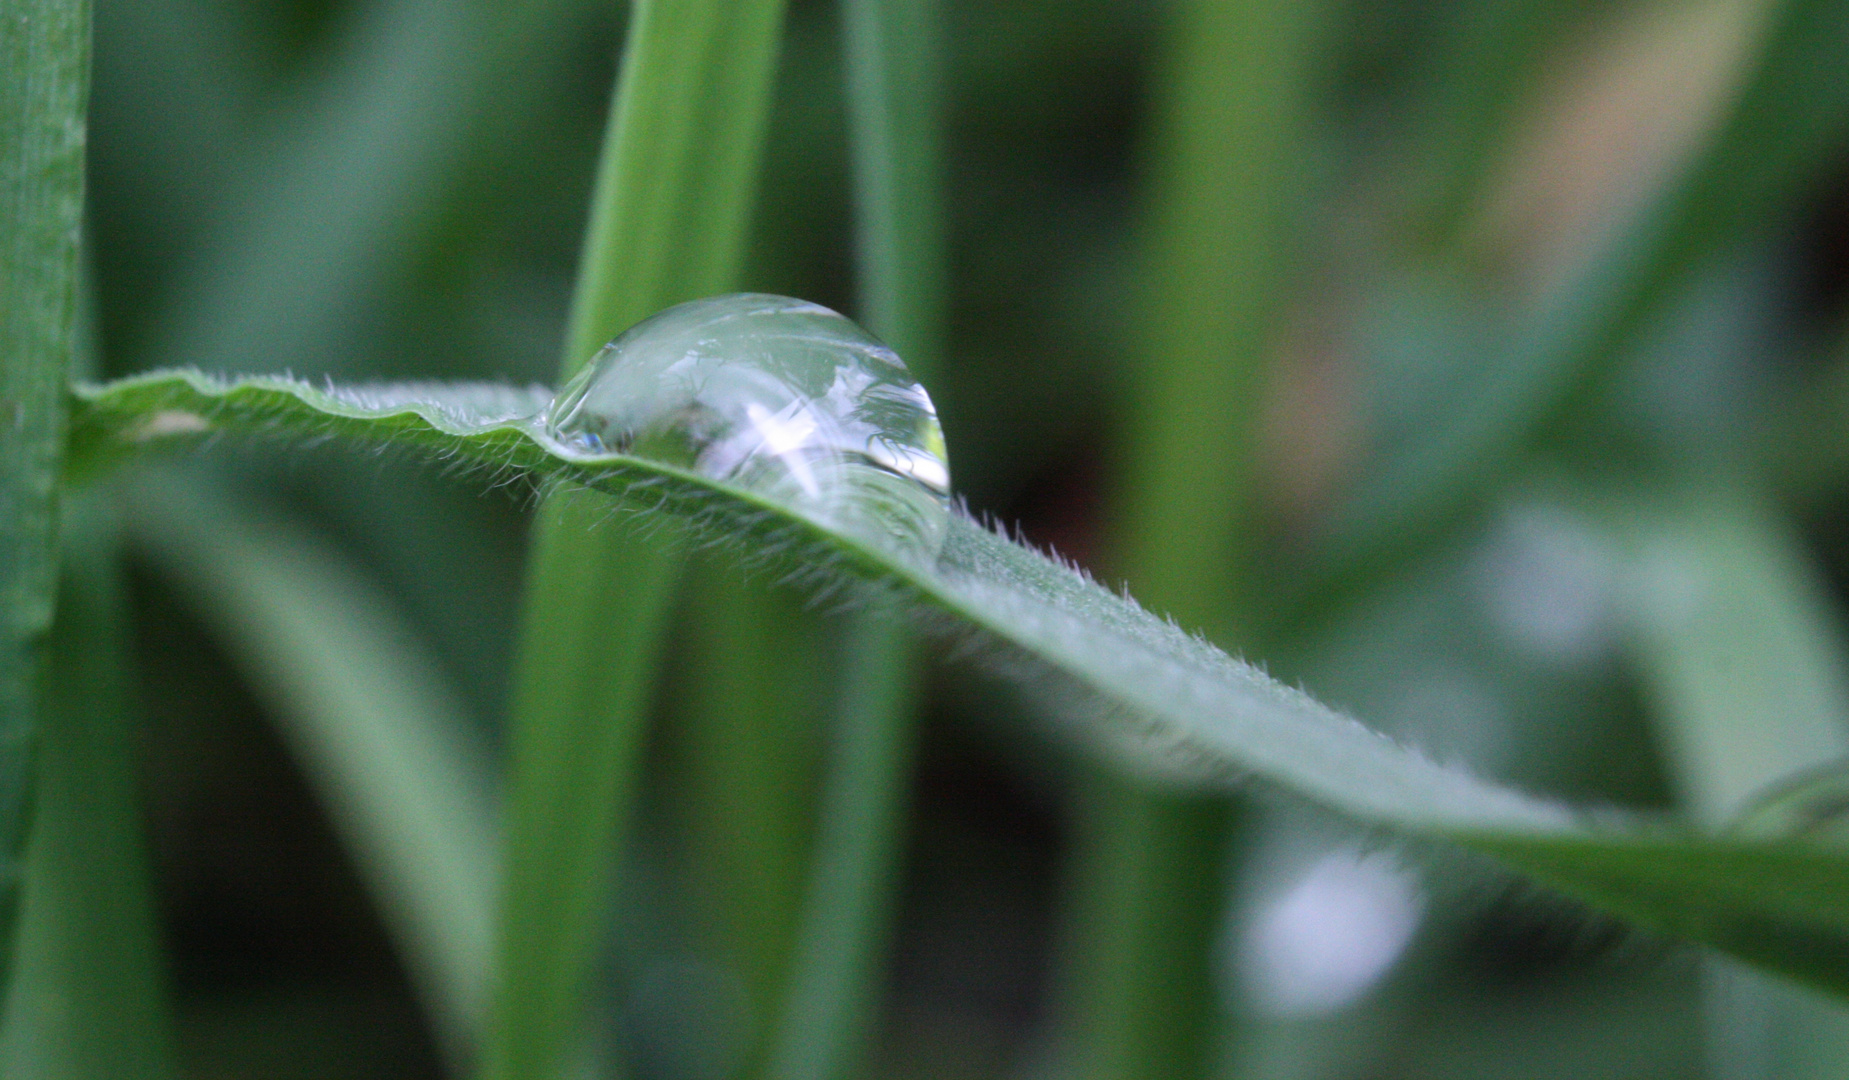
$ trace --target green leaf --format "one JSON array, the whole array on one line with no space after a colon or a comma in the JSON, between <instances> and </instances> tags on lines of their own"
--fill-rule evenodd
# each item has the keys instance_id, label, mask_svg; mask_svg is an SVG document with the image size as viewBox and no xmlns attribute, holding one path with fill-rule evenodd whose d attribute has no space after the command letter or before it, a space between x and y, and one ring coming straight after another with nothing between
<instances>
[{"instance_id":1,"label":"green leaf","mask_svg":"<svg viewBox=\"0 0 1849 1080\"><path fill-rule=\"evenodd\" d=\"M1732 825L1756 835L1840 828L1843 757L1849 754L1849 683L1844 636L1827 586L1789 524L1737 480L1709 477L1663 492L1627 492L1605 514L1631 563L1630 597L1641 682L1673 776L1692 817L1717 829ZM1705 984L1711 1051L1718 1063L1732 1057L1762 1072L1775 1057L1783 1061L1782 1075L1824 1077L1838 1074L1842 1058L1828 1049L1849 1039L1849 1014L1842 1005L1750 972L1714 965ZM1825 809L1821 820L1781 820L1794 775L1813 781L1819 772L1829 778L1829 797L1809 802ZM1782 1039L1740 1035L1777 1017Z\"/></svg>"},{"instance_id":2,"label":"green leaf","mask_svg":"<svg viewBox=\"0 0 1849 1080\"><path fill-rule=\"evenodd\" d=\"M1383 739L1054 561L957 517L936 566L927 567L806 518L767 498L666 464L621 455L574 460L532 416L510 416L512 403L537 400L537 393L471 385L420 384L322 390L283 378L214 379L190 371L142 375L74 390L73 444L92 462L133 447L243 433L311 440L337 436L431 455L453 468L477 467L496 475L510 469L593 488L689 519L702 535L731 537L764 557L791 559L820 572L840 572L897 586L1132 710L1105 710L1084 727L1122 739L1156 775L1187 777L1237 766L1282 778L1319 801L1363 818L1429 829L1497 824L1558 831L1571 821L1565 810L1499 789L1386 744Z\"/></svg>"},{"instance_id":3,"label":"green leaf","mask_svg":"<svg viewBox=\"0 0 1849 1080\"><path fill-rule=\"evenodd\" d=\"M64 387L72 363L88 88L90 8L84 0L18 0L0 16L0 983L7 977L28 816L30 756L41 645L51 625L57 581L56 488L65 419Z\"/></svg>"},{"instance_id":4,"label":"green leaf","mask_svg":"<svg viewBox=\"0 0 1849 1080\"><path fill-rule=\"evenodd\" d=\"M368 445L396 445L460 466L529 470L537 477L592 486L630 499L631 512L648 522L672 514L709 536L816 577L869 579L987 640L1017 674L1048 693L1063 724L1080 736L1104 741L1149 774L1201 786L1261 778L1363 822L1450 841L1505 859L1545 882L1644 924L1690 937L1842 992L1849 992L1849 859L1836 849L1794 840L1715 837L1614 812L1584 813L1481 780L1401 747L1094 583L1070 568L958 517L935 566L920 566L723 483L646 460L618 457L576 462L561 454L532 420L468 412L468 402L510 400L480 387L323 391L278 378L216 382L188 372L144 376L75 391L75 428L92 448L121 438L151 444L146 418L170 413L194 417L216 432L317 439L333 429ZM621 622L608 620L585 631L613 633Z\"/></svg>"}]
</instances>

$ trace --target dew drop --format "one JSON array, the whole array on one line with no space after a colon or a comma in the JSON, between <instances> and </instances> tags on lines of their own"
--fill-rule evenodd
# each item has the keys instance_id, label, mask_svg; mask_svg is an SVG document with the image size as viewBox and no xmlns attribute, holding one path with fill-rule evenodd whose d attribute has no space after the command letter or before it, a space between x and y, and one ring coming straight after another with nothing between
<instances>
[{"instance_id":1,"label":"dew drop","mask_svg":"<svg viewBox=\"0 0 1849 1080\"><path fill-rule=\"evenodd\" d=\"M677 466L775 501L799 515L910 559L935 559L949 524L949 479L943 435L931 399L897 355L840 314L811 302L762 294L736 294L683 303L643 321L610 342L563 388L546 415L547 432L562 452L581 459L625 454Z\"/></svg>"}]
</instances>

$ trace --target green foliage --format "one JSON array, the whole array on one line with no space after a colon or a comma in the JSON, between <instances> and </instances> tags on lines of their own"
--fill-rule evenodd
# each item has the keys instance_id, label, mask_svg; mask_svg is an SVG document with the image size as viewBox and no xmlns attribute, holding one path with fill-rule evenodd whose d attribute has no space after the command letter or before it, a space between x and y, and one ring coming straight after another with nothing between
<instances>
[{"instance_id":1,"label":"green foliage","mask_svg":"<svg viewBox=\"0 0 1849 1080\"><path fill-rule=\"evenodd\" d=\"M93 498L66 507L66 563L56 626L49 645L47 690L41 712L34 825L27 854L16 968L8 997L0 1053L7 1076L24 1078L93 1077L126 1080L164 1080L176 1076L140 810L136 721L127 662L125 607L114 547L120 528Z\"/></svg>"},{"instance_id":2,"label":"green foliage","mask_svg":"<svg viewBox=\"0 0 1849 1080\"><path fill-rule=\"evenodd\" d=\"M384 1031L363 993L201 990L202 925L234 933L248 898L183 855L198 807L264 770L226 717L265 716L353 864L450 1071L514 1080L631 1072L639 1078L1002 1074L1030 1066L1057 1076L1682 1075L1799 1080L1839 1073L1849 1030L1849 853L1842 848L1849 667L1841 618L1844 365L1832 349L1793 379L1789 360L1840 336L1842 219L1827 194L1849 148L1849 92L1836 70L1849 19L1840 0L1598 5L1560 2L940 4L927 0L602 5L294 2L230 14L182 0L99 10L96 169L84 195L87 10L27 0L0 24L0 815L0 929L15 971L0 1046L8 1076L222 1074L240 1052L267 1075L417 1070L344 1050L339 1031ZM931 562L754 492L639 456L583 454L545 430L551 388L617 331L673 303L745 287L812 296L861 315L933 389L960 493L1128 580L1125 592L960 510ZM79 313L77 234L89 198L97 310ZM317 859L282 847L268 877L365 923L294 876ZM997 680L930 663L935 639L984 660ZM1678 943L1608 950L1614 919ZM175 921L174 992L161 972L155 911ZM104 379L72 360L94 330ZM172 748L176 714L207 742ZM180 451L190 467L129 471ZM254 955L293 931L241 938Z\"/></svg>"},{"instance_id":3,"label":"green foliage","mask_svg":"<svg viewBox=\"0 0 1849 1080\"><path fill-rule=\"evenodd\" d=\"M600 458L590 467L548 454L532 428L491 411L471 418L467 403L489 394L479 388L387 388L370 407L271 378L214 385L196 376L154 374L79 392L81 429L125 431L145 441L135 423L165 413L207 418L216 431L313 434L334 423L358 433L375 418L382 430L369 441L417 447L451 461L475 458L485 465L528 464L543 475L572 480L617 494L638 493L699 523L715 537L740 537L763 554L897 588L1043 665L1078 736L1099 741L1118 762L1172 782L1206 784L1250 773L1363 821L1477 847L1630 917L1718 945L1803 978L1848 990L1838 958L1849 934L1849 906L1842 888L1849 861L1832 849L1798 842L1724 841L1665 832L1662 826L1583 815L1479 779L1400 747L1044 556L958 518L936 567L922 567L718 482L642 459ZM510 453L510 438L529 446Z\"/></svg>"},{"instance_id":4,"label":"green foliage","mask_svg":"<svg viewBox=\"0 0 1849 1080\"><path fill-rule=\"evenodd\" d=\"M53 2L12 5L0 25L0 405L6 416L0 423L0 937L0 979L10 967L11 928L19 901L20 855L28 830L31 764L41 647L51 623L57 577L55 508L64 419L62 388L72 368L88 78L89 7L85 2Z\"/></svg>"},{"instance_id":5,"label":"green foliage","mask_svg":"<svg viewBox=\"0 0 1849 1080\"><path fill-rule=\"evenodd\" d=\"M583 1049L577 1021L602 937L598 930L608 895L607 880L636 788L637 757L679 555L672 543L642 543L615 530L592 527L612 509L598 496L564 492L549 496L538 518L514 688L506 863L500 901L495 1019L486 1032L483 1075L510 1080L553 1076ZM782 13L782 0L669 6L646 0L635 7L595 189L561 370L568 377L614 334L663 306L729 288L741 261Z\"/></svg>"}]
</instances>

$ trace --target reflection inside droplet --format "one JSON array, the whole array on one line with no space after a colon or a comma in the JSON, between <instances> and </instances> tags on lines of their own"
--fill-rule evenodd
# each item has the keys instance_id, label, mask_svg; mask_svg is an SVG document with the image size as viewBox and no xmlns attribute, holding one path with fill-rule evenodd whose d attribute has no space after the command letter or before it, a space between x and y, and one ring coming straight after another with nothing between
<instances>
[{"instance_id":1,"label":"reflection inside droplet","mask_svg":"<svg viewBox=\"0 0 1849 1080\"><path fill-rule=\"evenodd\" d=\"M675 465L763 496L813 520L909 558L934 558L949 522L949 478L943 437L931 399L898 356L844 317L813 302L760 294L738 294L685 303L643 321L610 343L562 389L547 415L547 431L563 453L583 458L623 454Z\"/></svg>"}]
</instances>

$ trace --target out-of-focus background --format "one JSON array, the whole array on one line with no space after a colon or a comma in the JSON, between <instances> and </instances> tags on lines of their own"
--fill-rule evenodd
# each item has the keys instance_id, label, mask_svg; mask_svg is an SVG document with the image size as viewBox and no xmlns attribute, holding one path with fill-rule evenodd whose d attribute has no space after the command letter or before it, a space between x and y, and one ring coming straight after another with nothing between
<instances>
[{"instance_id":1,"label":"out-of-focus background","mask_svg":"<svg viewBox=\"0 0 1849 1080\"><path fill-rule=\"evenodd\" d=\"M96 0L89 245L99 353L108 375L172 365L337 378L552 380L624 19L616 0ZM1725 123L1784 6L1759 0L1342 0L1303 5L1301 103L1265 302L1259 485L1265 558L1284 566L1315 546L1374 476L1493 393L1499 364L1622 258L1623 238ZM1848 146L1824 123L1773 195L1669 284L1609 371L1526 434L1481 498L1382 555L1338 603L1271 636L1253 657L1379 728L1488 775L1584 803L1664 809L1678 802L1674 738L1653 721L1626 612L1633 581L1606 525L1625 485L1751 474L1753 496L1776 508L1824 626L1834 626L1849 567L1849 387L1838 342L1849 261ZM1847 1031L1825 1006L1752 996L1687 947L1638 933L1464 857L1375 838L1259 791L1226 846L1226 899L1212 959L1230 1076L1283 1078L1826 1076L1843 1043L1790 1033ZM1148 200L1169 8L1152 0L949 0L943 10L945 191L951 325L933 392L946 430L956 488L968 503L1115 581L1126 573L1117 491L1150 421L1130 414L1149 343L1189 331L1153 326ZM133 574L152 846L184 1067L194 1078L440 1076L443 1061L376 905L243 657L150 559ZM1057 1021L1081 755L978 658L931 662L898 915L870 1076L1043 1078L1068 1075ZM235 448L180 463L240 510L326 544L396 607L492 756L503 711L531 492L350 450ZM700 1080L731 1075L752 1025L729 974L687 948L676 918L676 743L659 742L604 994L612 1043L637 1078ZM829 0L791 0L747 284L855 311L841 25ZM1248 611L1283 608L1259 573ZM701 676L678 665L667 698Z\"/></svg>"}]
</instances>

